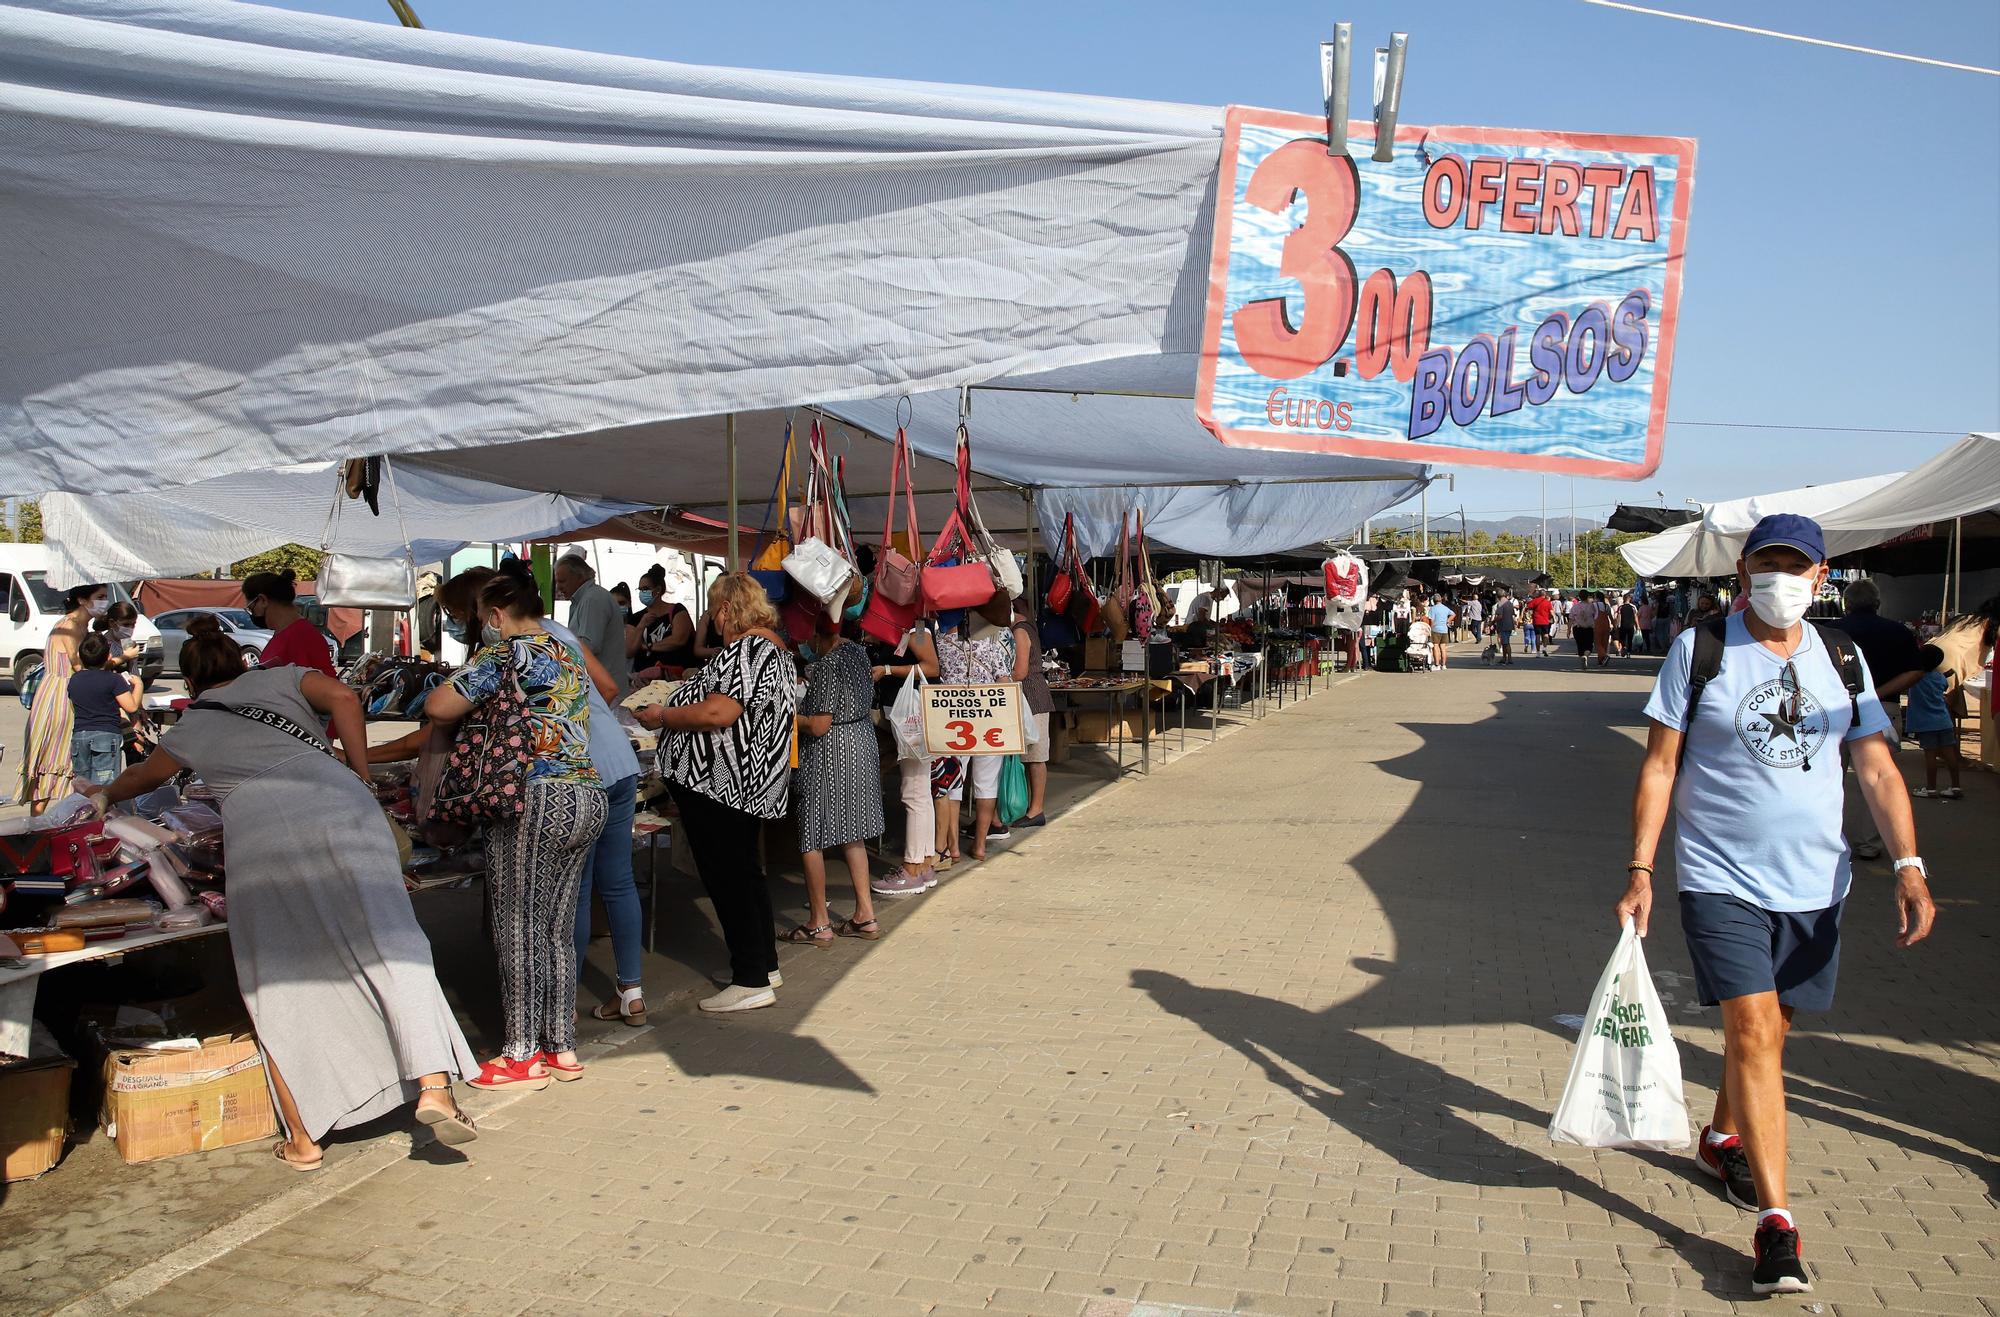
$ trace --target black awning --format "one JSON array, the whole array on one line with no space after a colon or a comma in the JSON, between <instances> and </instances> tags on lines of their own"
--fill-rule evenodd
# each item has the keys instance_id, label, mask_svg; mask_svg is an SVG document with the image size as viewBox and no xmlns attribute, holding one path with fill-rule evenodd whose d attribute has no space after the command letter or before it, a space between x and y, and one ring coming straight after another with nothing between
<instances>
[{"instance_id":1,"label":"black awning","mask_svg":"<svg viewBox=\"0 0 2000 1317\"><path fill-rule=\"evenodd\" d=\"M1655 533L1696 520L1700 514L1690 509L1660 508L1626 505L1619 505L1606 523L1606 528L1612 532Z\"/></svg>"}]
</instances>

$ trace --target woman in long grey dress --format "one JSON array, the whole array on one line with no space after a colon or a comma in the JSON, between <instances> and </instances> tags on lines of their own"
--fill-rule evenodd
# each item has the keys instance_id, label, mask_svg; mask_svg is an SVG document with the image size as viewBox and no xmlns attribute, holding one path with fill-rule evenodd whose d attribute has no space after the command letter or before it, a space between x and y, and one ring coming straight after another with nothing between
<instances>
[{"instance_id":1,"label":"woman in long grey dress","mask_svg":"<svg viewBox=\"0 0 2000 1317\"><path fill-rule=\"evenodd\" d=\"M450 1083L479 1069L435 978L430 947L411 909L392 835L368 785L365 732L358 697L335 679L294 666L245 671L236 644L219 635L193 635L181 650L181 669L197 699L148 760L91 793L104 807L145 794L190 767L219 799L224 825L230 943L239 983L288 1135L273 1151L294 1170L313 1170L322 1163L319 1141L329 1130L357 1125L415 1100L417 1117L447 1143L466 1143L475 1133L452 1099ZM346 756L345 767L318 737L328 715Z\"/></svg>"},{"instance_id":2,"label":"woman in long grey dress","mask_svg":"<svg viewBox=\"0 0 2000 1317\"><path fill-rule=\"evenodd\" d=\"M871 719L874 691L871 666L864 648L840 632L838 618L825 617L814 643L820 648L800 709L800 765L793 778L796 795L795 819L809 899L809 921L785 934L786 941L825 945L837 935L874 940L881 935L872 907L866 842L884 832L877 736ZM827 904L825 854L836 849L843 854L855 894L855 914L835 928Z\"/></svg>"}]
</instances>

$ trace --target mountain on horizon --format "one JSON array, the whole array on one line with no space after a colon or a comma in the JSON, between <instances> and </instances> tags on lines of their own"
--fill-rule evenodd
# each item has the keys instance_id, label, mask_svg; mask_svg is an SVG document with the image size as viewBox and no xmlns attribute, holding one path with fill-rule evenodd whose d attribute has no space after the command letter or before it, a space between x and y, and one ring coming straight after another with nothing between
<instances>
[{"instance_id":1,"label":"mountain on horizon","mask_svg":"<svg viewBox=\"0 0 2000 1317\"><path fill-rule=\"evenodd\" d=\"M1539 535L1542 523L1538 516L1518 516L1501 520L1467 519L1466 528L1469 533L1485 532L1495 536L1506 533L1524 536L1532 540ZM1566 514L1560 517L1551 515L1547 523L1551 542L1566 542L1573 531L1584 532L1602 529L1603 521L1578 517L1573 520ZM1421 523L1421 515L1394 515L1375 519L1373 525L1378 529L1412 530ZM1457 535L1459 528L1458 518L1454 515L1447 519L1434 517L1431 526L1432 535L1447 534Z\"/></svg>"}]
</instances>

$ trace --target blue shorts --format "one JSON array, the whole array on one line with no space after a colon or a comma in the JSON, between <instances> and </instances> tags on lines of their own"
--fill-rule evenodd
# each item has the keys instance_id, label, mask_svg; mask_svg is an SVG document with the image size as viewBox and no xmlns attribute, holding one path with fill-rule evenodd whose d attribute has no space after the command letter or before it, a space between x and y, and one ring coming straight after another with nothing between
<instances>
[{"instance_id":1,"label":"blue shorts","mask_svg":"<svg viewBox=\"0 0 2000 1317\"><path fill-rule=\"evenodd\" d=\"M1920 730L1913 733L1914 738L1919 747L1929 750L1935 750L1950 747L1956 747L1959 738L1955 730Z\"/></svg>"},{"instance_id":2,"label":"blue shorts","mask_svg":"<svg viewBox=\"0 0 2000 1317\"><path fill-rule=\"evenodd\" d=\"M1825 1011L1833 1004L1839 957L1839 927L1844 902L1816 911L1792 912L1770 911L1727 894L1680 892L1679 898L1682 921L1701 1003L1710 1007L1733 998L1776 991L1781 1005L1808 1011Z\"/></svg>"}]
</instances>

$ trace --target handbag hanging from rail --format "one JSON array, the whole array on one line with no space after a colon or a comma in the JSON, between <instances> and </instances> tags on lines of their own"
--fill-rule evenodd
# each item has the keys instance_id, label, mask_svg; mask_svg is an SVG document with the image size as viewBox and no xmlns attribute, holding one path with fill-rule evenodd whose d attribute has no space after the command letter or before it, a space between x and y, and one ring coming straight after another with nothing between
<instances>
[{"instance_id":1,"label":"handbag hanging from rail","mask_svg":"<svg viewBox=\"0 0 2000 1317\"><path fill-rule=\"evenodd\" d=\"M1026 589L1019 563L1012 552L1001 547L986 527L971 488L970 438L967 428L962 422L958 429L956 454L959 496L978 556L984 560L989 570L995 589L1011 600L1019 597Z\"/></svg>"},{"instance_id":2,"label":"handbag hanging from rail","mask_svg":"<svg viewBox=\"0 0 2000 1317\"><path fill-rule=\"evenodd\" d=\"M789 580L782 566L791 546L788 534L788 509L793 451L793 427L788 420L785 431L785 445L780 470L767 506L758 544L749 562L748 573L763 586L772 603L783 603L789 592Z\"/></svg>"},{"instance_id":3,"label":"handbag hanging from rail","mask_svg":"<svg viewBox=\"0 0 2000 1317\"><path fill-rule=\"evenodd\" d=\"M1132 590L1129 573L1129 516L1121 515L1121 533L1118 555L1116 583L1101 605L1111 642L1120 644L1131 635L1125 608L1131 597Z\"/></svg>"},{"instance_id":4,"label":"handbag hanging from rail","mask_svg":"<svg viewBox=\"0 0 2000 1317\"><path fill-rule=\"evenodd\" d=\"M794 547L782 560L782 568L793 584L812 597L826 613L843 609L856 574L846 528L840 514L823 432L815 419L809 439L806 496L791 527Z\"/></svg>"},{"instance_id":5,"label":"handbag hanging from rail","mask_svg":"<svg viewBox=\"0 0 2000 1317\"><path fill-rule=\"evenodd\" d=\"M921 614L921 571L917 563L894 548L897 497L900 486L910 544L917 557L922 557L911 477L907 436L899 426L892 465L892 473L888 493L888 509L871 592L859 622L865 634L885 644L899 644Z\"/></svg>"},{"instance_id":6,"label":"handbag hanging from rail","mask_svg":"<svg viewBox=\"0 0 2000 1317\"><path fill-rule=\"evenodd\" d=\"M964 516L970 493L967 465L960 462L956 504L927 555L921 579L921 593L926 611L938 613L982 605L992 598L997 588L990 567L980 558Z\"/></svg>"},{"instance_id":7,"label":"handbag hanging from rail","mask_svg":"<svg viewBox=\"0 0 2000 1317\"><path fill-rule=\"evenodd\" d=\"M1097 634L1103 623L1101 602L1084 571L1082 560L1076 544L1073 518L1066 514L1065 534L1066 572L1068 583L1063 611L1075 625L1080 635L1086 639Z\"/></svg>"},{"instance_id":8,"label":"handbag hanging from rail","mask_svg":"<svg viewBox=\"0 0 2000 1317\"><path fill-rule=\"evenodd\" d=\"M1130 605L1130 618L1133 632L1142 640L1150 640L1157 626L1157 620L1161 614L1161 604L1154 582L1144 534L1143 509L1134 509L1136 570L1138 578Z\"/></svg>"},{"instance_id":9,"label":"handbag hanging from rail","mask_svg":"<svg viewBox=\"0 0 2000 1317\"><path fill-rule=\"evenodd\" d=\"M323 558L316 579L318 601L324 606L409 610L416 605L416 570L390 459L365 459L370 465L379 462L383 482L388 485L405 554L400 558L372 557L331 551L344 503L349 497L344 467L336 467L336 493L322 537Z\"/></svg>"}]
</instances>

